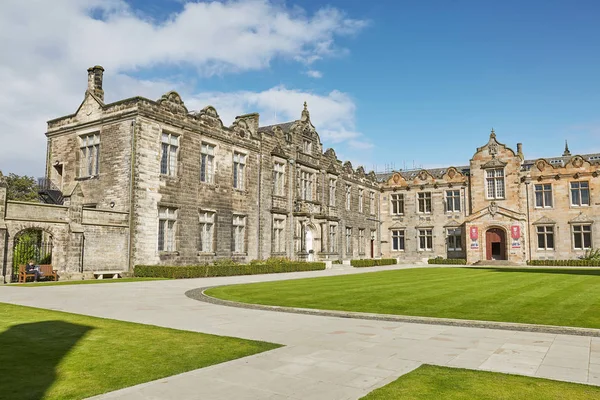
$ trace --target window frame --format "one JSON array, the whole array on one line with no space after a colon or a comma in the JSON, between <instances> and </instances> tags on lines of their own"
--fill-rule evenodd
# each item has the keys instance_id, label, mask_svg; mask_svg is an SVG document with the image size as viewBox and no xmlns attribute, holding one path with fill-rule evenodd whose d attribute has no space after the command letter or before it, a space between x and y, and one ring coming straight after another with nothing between
<instances>
[{"instance_id":1,"label":"window frame","mask_svg":"<svg viewBox=\"0 0 600 400\"><path fill-rule=\"evenodd\" d=\"M569 181L570 205L572 207L589 207L591 204L591 195L589 181ZM576 190L579 203L574 205L573 199L573 195L575 190ZM582 198L582 191L587 192L587 203L583 203ZM581 188L582 184L584 184L587 186L585 188ZM572 186L576 185L579 187L575 188Z\"/></svg>"},{"instance_id":2,"label":"window frame","mask_svg":"<svg viewBox=\"0 0 600 400\"><path fill-rule=\"evenodd\" d=\"M78 168L79 168L78 177L83 178L89 178L99 176L100 142L100 132L93 132L79 135L79 152L80 156Z\"/></svg>"},{"instance_id":3,"label":"window frame","mask_svg":"<svg viewBox=\"0 0 600 400\"><path fill-rule=\"evenodd\" d=\"M406 249L406 229L390 229L391 241L391 251L404 252Z\"/></svg>"},{"instance_id":4,"label":"window frame","mask_svg":"<svg viewBox=\"0 0 600 400\"><path fill-rule=\"evenodd\" d=\"M241 191L245 190L246 180L245 178L247 162L247 154L238 151L234 151L233 154L232 164L233 168L233 188L237 190Z\"/></svg>"},{"instance_id":5,"label":"window frame","mask_svg":"<svg viewBox=\"0 0 600 400\"><path fill-rule=\"evenodd\" d=\"M215 220L216 212L207 210L201 210L199 214L200 235L199 252L204 253L214 253L215 235Z\"/></svg>"},{"instance_id":6,"label":"window frame","mask_svg":"<svg viewBox=\"0 0 600 400\"><path fill-rule=\"evenodd\" d=\"M556 246L555 233L555 225L537 225L536 228L537 250L540 251L554 251ZM548 246L548 236L552 236L552 247ZM540 240L543 236L543 240L544 246L540 248Z\"/></svg>"},{"instance_id":7,"label":"window frame","mask_svg":"<svg viewBox=\"0 0 600 400\"><path fill-rule=\"evenodd\" d=\"M501 200L506 198L506 187L505 183L506 179L505 172L505 167L499 168L493 168L485 169L485 192L487 200ZM492 182L493 193L490 193L490 182ZM502 193L503 194L499 195L499 188L501 188ZM494 176L490 176L490 172L492 172ZM501 171L501 175L496 174ZM501 183L501 186L498 184Z\"/></svg>"},{"instance_id":8,"label":"window frame","mask_svg":"<svg viewBox=\"0 0 600 400\"><path fill-rule=\"evenodd\" d=\"M173 207L163 206L158 206L158 213L157 251L160 253L171 253L177 251L176 235L178 214L178 209ZM162 234L160 233L162 228Z\"/></svg>"},{"instance_id":9,"label":"window frame","mask_svg":"<svg viewBox=\"0 0 600 400\"><path fill-rule=\"evenodd\" d=\"M278 161L274 161L273 166L273 195L280 196L285 196L285 163Z\"/></svg>"},{"instance_id":10,"label":"window frame","mask_svg":"<svg viewBox=\"0 0 600 400\"><path fill-rule=\"evenodd\" d=\"M444 197L445 195L446 212L451 213L461 213L461 191L456 189L449 189L445 190ZM449 195L450 192L453 195Z\"/></svg>"},{"instance_id":11,"label":"window frame","mask_svg":"<svg viewBox=\"0 0 600 400\"><path fill-rule=\"evenodd\" d=\"M208 184L215 184L215 161L216 145L210 144L212 143L203 142L201 143L200 162L200 182Z\"/></svg>"},{"instance_id":12,"label":"window frame","mask_svg":"<svg viewBox=\"0 0 600 400\"><path fill-rule=\"evenodd\" d=\"M422 214L431 214L432 212L432 192L430 191L423 192L423 191L417 193L417 213ZM423 205L423 207L420 206Z\"/></svg>"},{"instance_id":13,"label":"window frame","mask_svg":"<svg viewBox=\"0 0 600 400\"><path fill-rule=\"evenodd\" d=\"M233 238L233 253L238 254L245 254L246 250L246 230L247 216L242 214L233 214L232 222Z\"/></svg>"},{"instance_id":14,"label":"window frame","mask_svg":"<svg viewBox=\"0 0 600 400\"><path fill-rule=\"evenodd\" d=\"M286 239L285 235L286 217L284 216L273 216L272 237L272 248L271 252L274 253L281 254L286 252Z\"/></svg>"},{"instance_id":15,"label":"window frame","mask_svg":"<svg viewBox=\"0 0 600 400\"><path fill-rule=\"evenodd\" d=\"M404 194L402 193L394 193L390 194L390 215L404 215L404 211L405 203ZM395 207L397 210L397 212L394 212ZM394 206L394 203L396 203L396 206ZM394 198L397 196L399 198Z\"/></svg>"},{"instance_id":16,"label":"window frame","mask_svg":"<svg viewBox=\"0 0 600 400\"><path fill-rule=\"evenodd\" d=\"M462 243L462 228L446 228L447 246L447 251L459 252L463 252Z\"/></svg>"},{"instance_id":17,"label":"window frame","mask_svg":"<svg viewBox=\"0 0 600 400\"><path fill-rule=\"evenodd\" d=\"M592 228L592 223L579 223L577 224L572 224L571 227L572 246L573 250L586 250L591 249L593 245ZM577 241L576 236L581 235L581 243L582 247L576 247L576 243ZM589 235L589 246L585 247L585 241L586 243L585 236L586 234ZM588 228L587 230L583 228Z\"/></svg>"},{"instance_id":18,"label":"window frame","mask_svg":"<svg viewBox=\"0 0 600 400\"><path fill-rule=\"evenodd\" d=\"M419 251L433 251L433 228L418 228L417 231L418 243L417 243ZM422 238L424 241L425 246L422 246Z\"/></svg>"},{"instance_id":19,"label":"window frame","mask_svg":"<svg viewBox=\"0 0 600 400\"><path fill-rule=\"evenodd\" d=\"M334 207L336 206L336 195L337 183L337 179L332 177L329 177L329 206Z\"/></svg>"},{"instance_id":20,"label":"window frame","mask_svg":"<svg viewBox=\"0 0 600 400\"><path fill-rule=\"evenodd\" d=\"M176 177L178 172L178 160L180 148L180 135L169 132L165 132L163 131L161 135L160 167L160 175L168 177Z\"/></svg>"},{"instance_id":21,"label":"window frame","mask_svg":"<svg viewBox=\"0 0 600 400\"><path fill-rule=\"evenodd\" d=\"M535 183L534 186L534 200L535 208L553 208L553 189L551 183ZM549 206L548 203L547 195L549 192ZM541 204L538 204L538 194L539 198Z\"/></svg>"}]
</instances>

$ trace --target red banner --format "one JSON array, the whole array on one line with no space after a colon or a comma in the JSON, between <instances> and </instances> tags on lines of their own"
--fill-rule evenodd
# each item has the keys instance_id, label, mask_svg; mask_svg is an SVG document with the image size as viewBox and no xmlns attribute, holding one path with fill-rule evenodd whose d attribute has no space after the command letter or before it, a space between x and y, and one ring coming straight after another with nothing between
<instances>
[{"instance_id":1,"label":"red banner","mask_svg":"<svg viewBox=\"0 0 600 400\"><path fill-rule=\"evenodd\" d=\"M479 235L478 234L478 227L474 226L470 228L470 238L473 240L477 240Z\"/></svg>"},{"instance_id":2,"label":"red banner","mask_svg":"<svg viewBox=\"0 0 600 400\"><path fill-rule=\"evenodd\" d=\"M511 237L516 240L520 238L521 234L520 233L520 226L516 225L515 225L511 227Z\"/></svg>"}]
</instances>

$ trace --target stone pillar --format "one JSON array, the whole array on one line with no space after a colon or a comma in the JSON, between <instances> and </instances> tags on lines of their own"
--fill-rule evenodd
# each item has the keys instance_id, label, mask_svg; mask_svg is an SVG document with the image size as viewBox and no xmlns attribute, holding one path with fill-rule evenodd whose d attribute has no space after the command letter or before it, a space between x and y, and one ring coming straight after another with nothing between
<instances>
[{"instance_id":1,"label":"stone pillar","mask_svg":"<svg viewBox=\"0 0 600 400\"><path fill-rule=\"evenodd\" d=\"M11 279L11 271L8 264L8 233L5 221L7 190L6 183L4 177L0 175L0 274L2 283L9 283Z\"/></svg>"},{"instance_id":2,"label":"stone pillar","mask_svg":"<svg viewBox=\"0 0 600 400\"><path fill-rule=\"evenodd\" d=\"M103 102L104 100L104 92L102 88L104 68L98 65L88 68L88 92L92 93L99 99Z\"/></svg>"}]
</instances>

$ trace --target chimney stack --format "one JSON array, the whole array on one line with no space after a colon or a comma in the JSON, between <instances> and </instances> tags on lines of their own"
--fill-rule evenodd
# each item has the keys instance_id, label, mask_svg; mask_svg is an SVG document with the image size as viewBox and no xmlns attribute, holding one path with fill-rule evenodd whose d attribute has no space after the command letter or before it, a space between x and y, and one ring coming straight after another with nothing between
<instances>
[{"instance_id":1,"label":"chimney stack","mask_svg":"<svg viewBox=\"0 0 600 400\"><path fill-rule=\"evenodd\" d=\"M88 91L96 96L100 100L104 103L104 92L102 88L103 75L104 69L102 66L96 65L96 66L88 68Z\"/></svg>"},{"instance_id":2,"label":"chimney stack","mask_svg":"<svg viewBox=\"0 0 600 400\"><path fill-rule=\"evenodd\" d=\"M523 160L524 158L524 156L522 150L522 143L517 143L517 155L519 155Z\"/></svg>"}]
</instances>

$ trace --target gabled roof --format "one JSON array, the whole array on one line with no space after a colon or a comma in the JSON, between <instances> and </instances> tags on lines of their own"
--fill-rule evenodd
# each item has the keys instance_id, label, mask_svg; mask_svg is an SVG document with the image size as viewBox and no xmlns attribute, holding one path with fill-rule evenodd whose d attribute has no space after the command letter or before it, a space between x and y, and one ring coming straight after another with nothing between
<instances>
[{"instance_id":1,"label":"gabled roof","mask_svg":"<svg viewBox=\"0 0 600 400\"><path fill-rule=\"evenodd\" d=\"M262 132L266 133L271 134L274 127L280 127L284 133L288 133L296 121L290 121L292 122L287 122L283 123L270 125L261 127L258 128L258 132Z\"/></svg>"}]
</instances>

